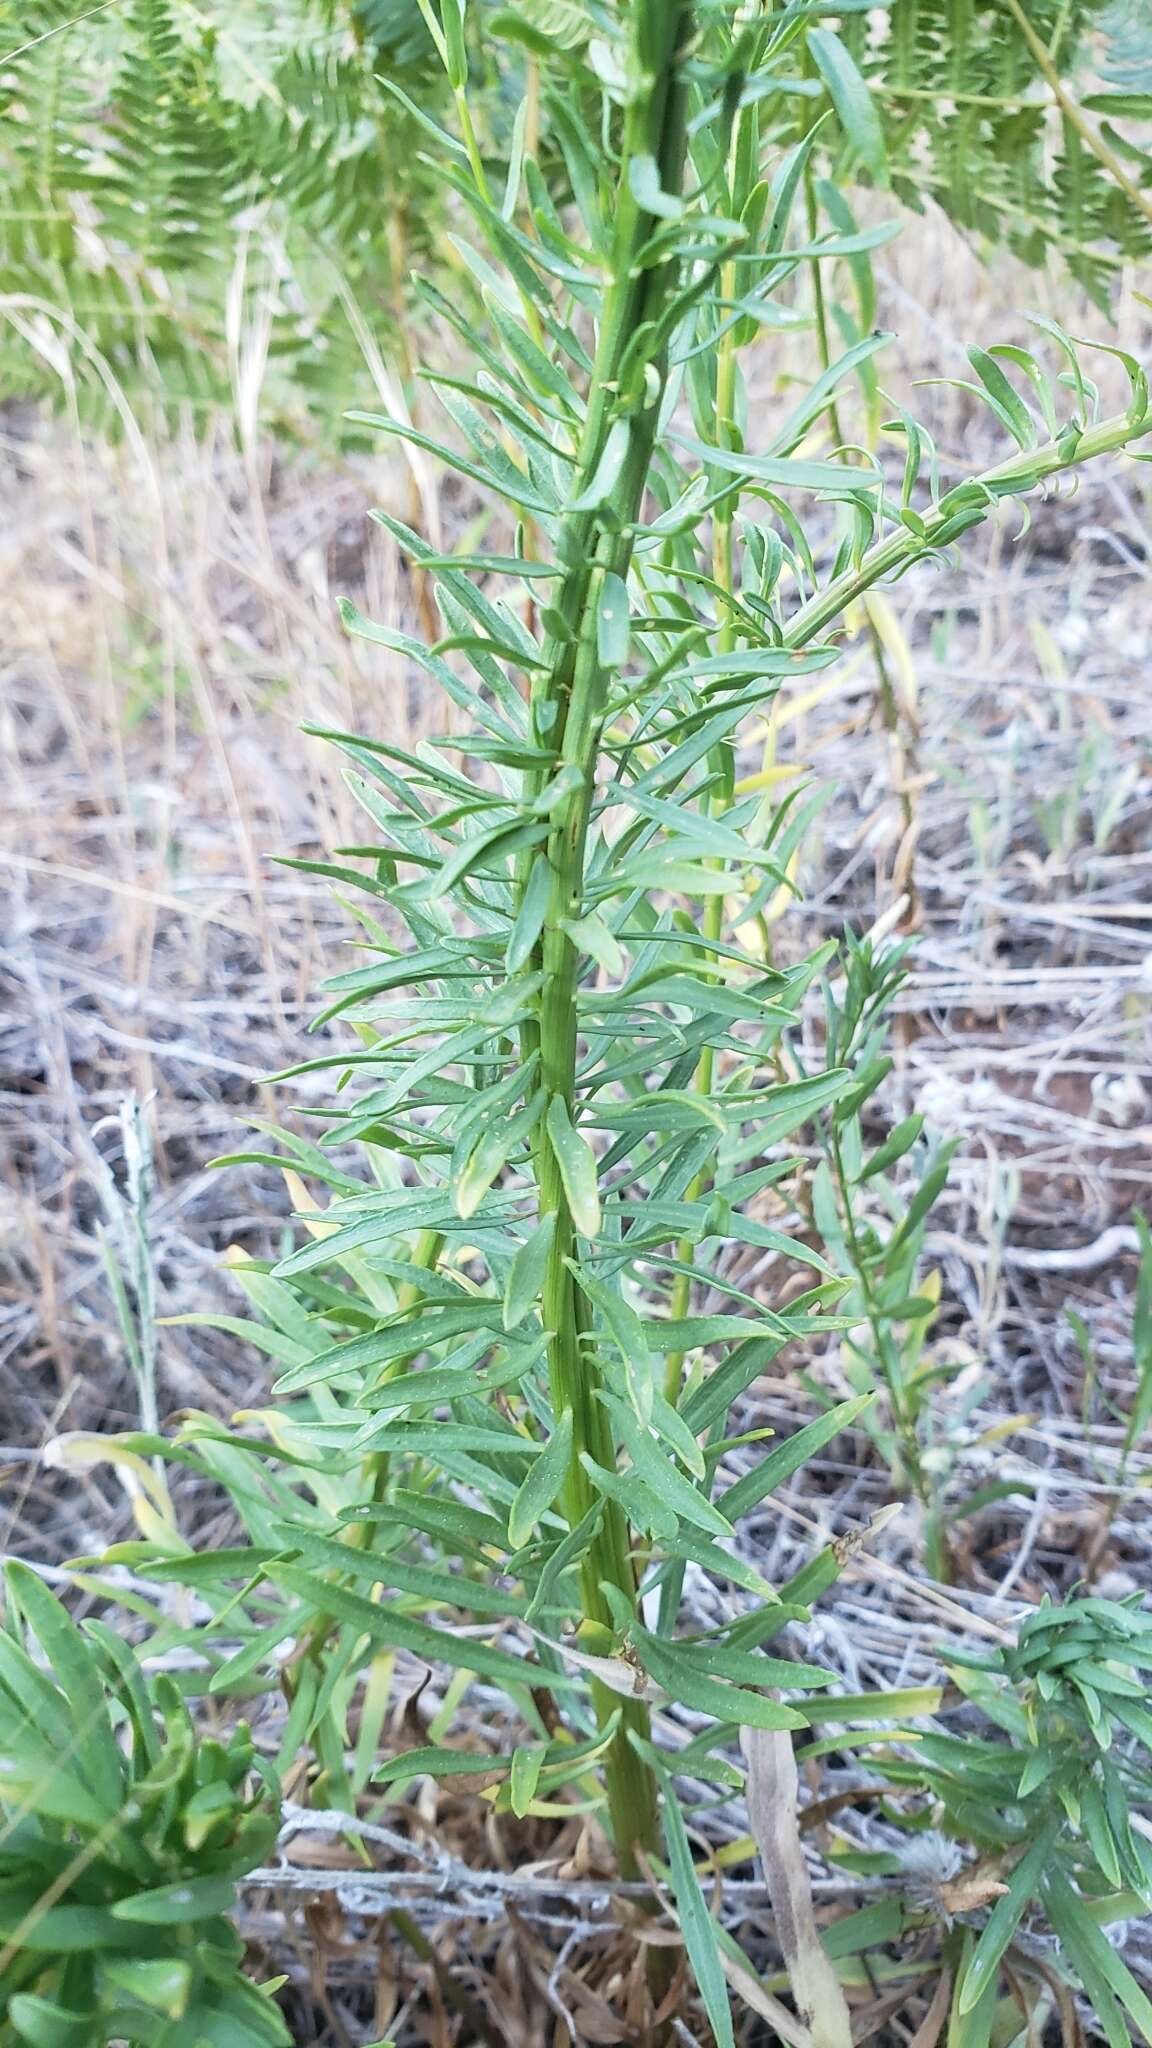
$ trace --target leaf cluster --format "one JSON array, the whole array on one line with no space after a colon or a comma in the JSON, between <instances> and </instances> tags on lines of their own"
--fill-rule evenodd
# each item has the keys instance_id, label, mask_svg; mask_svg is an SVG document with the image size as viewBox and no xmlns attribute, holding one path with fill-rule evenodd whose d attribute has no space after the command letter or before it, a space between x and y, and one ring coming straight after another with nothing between
<instances>
[{"instance_id":1,"label":"leaf cluster","mask_svg":"<svg viewBox=\"0 0 1152 2048\"><path fill-rule=\"evenodd\" d=\"M31 1569L9 1566L7 1619L0 1638L0 2033L30 2048L99 2048L116 2041L138 2048L276 2048L290 2039L276 2008L241 1972L242 1945L228 1920L236 1880L264 1860L277 1836L279 1789L242 1723L221 1739L198 1736L176 1683L167 1675L147 1676L132 1650L101 1620L79 1628Z\"/></svg>"},{"instance_id":2,"label":"leaf cluster","mask_svg":"<svg viewBox=\"0 0 1152 2048\"><path fill-rule=\"evenodd\" d=\"M969 1730L954 1736L926 1730L906 1760L881 1762L878 1775L892 1785L926 1797L930 1805L904 1811L981 1852L978 1868L995 1873L1000 1894L977 1938L969 1933L962 1946L955 1999L965 2048L984 2048L993 2035L1004 1967L1028 1974L1036 1951L1028 1940L1029 1923L1052 1927L1059 1940L1064 1971L1084 1990L1104 2038L1116 2048L1145 2037L1152 2022L1152 2005L1105 1932L1109 1924L1147 1911L1152 1889L1152 1847L1130 1817L1152 1788L1148 1759L1152 1727L1145 1700L1152 1655L1152 1619L1135 1598L1118 1602L1083 1593L1058 1606L1045 1602L1021 1621L1014 1644L984 1659L966 1658L952 1674L995 1735Z\"/></svg>"}]
</instances>

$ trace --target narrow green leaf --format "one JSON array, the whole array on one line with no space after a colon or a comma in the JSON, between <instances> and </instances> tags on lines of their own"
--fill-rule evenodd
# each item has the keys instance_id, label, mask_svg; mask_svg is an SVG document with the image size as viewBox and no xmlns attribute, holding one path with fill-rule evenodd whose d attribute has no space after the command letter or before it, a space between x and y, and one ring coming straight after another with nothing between
<instances>
[{"instance_id":1,"label":"narrow green leaf","mask_svg":"<svg viewBox=\"0 0 1152 2048\"><path fill-rule=\"evenodd\" d=\"M882 125L867 85L850 53L834 30L814 26L808 30L807 47L826 87L846 137L871 175L881 184L887 183L887 156Z\"/></svg>"},{"instance_id":2,"label":"narrow green leaf","mask_svg":"<svg viewBox=\"0 0 1152 2048\"><path fill-rule=\"evenodd\" d=\"M550 1212L542 1217L524 1244L519 1247L512 1260L504 1292L502 1320L506 1332L513 1330L525 1319L539 1299L555 1235L556 1223L555 1214Z\"/></svg>"},{"instance_id":3,"label":"narrow green leaf","mask_svg":"<svg viewBox=\"0 0 1152 2048\"><path fill-rule=\"evenodd\" d=\"M613 932L597 913L593 912L577 920L562 920L562 927L579 951L591 958L610 975L619 977L624 973L626 963L623 951Z\"/></svg>"},{"instance_id":4,"label":"narrow green leaf","mask_svg":"<svg viewBox=\"0 0 1152 2048\"><path fill-rule=\"evenodd\" d=\"M721 1495L717 1505L734 1522L779 1486L861 1415L875 1398L870 1392L839 1404L783 1442L757 1466Z\"/></svg>"},{"instance_id":5,"label":"narrow green leaf","mask_svg":"<svg viewBox=\"0 0 1152 2048\"><path fill-rule=\"evenodd\" d=\"M616 420L609 430L598 462L589 483L568 508L572 512L596 512L611 495L621 476L630 446L631 432L629 420L622 418Z\"/></svg>"},{"instance_id":6,"label":"narrow green leaf","mask_svg":"<svg viewBox=\"0 0 1152 2048\"><path fill-rule=\"evenodd\" d=\"M545 854L539 853L535 857L508 940L504 963L510 976L517 973L529 962L542 931L551 887L551 871Z\"/></svg>"},{"instance_id":7,"label":"narrow green leaf","mask_svg":"<svg viewBox=\"0 0 1152 2048\"><path fill-rule=\"evenodd\" d=\"M947 2038L947 2048L992 2048L992 2028L997 2005L997 1992L995 1982L987 1985L973 2007L964 2013L959 2006L973 1953L973 1935L965 1929L961 1959L957 1972Z\"/></svg>"},{"instance_id":8,"label":"narrow green leaf","mask_svg":"<svg viewBox=\"0 0 1152 2048\"><path fill-rule=\"evenodd\" d=\"M380 1329L362 1337L352 1337L341 1344L324 1349L306 1363L281 1376L272 1389L278 1397L349 1374L367 1374L398 1359L415 1358L424 1351L454 1337L471 1335L481 1328L498 1329L500 1322L499 1306L491 1301L474 1299L459 1306L437 1305L423 1313L399 1314ZM387 1226L377 1224L376 1231L381 1238L388 1236Z\"/></svg>"},{"instance_id":9,"label":"narrow green leaf","mask_svg":"<svg viewBox=\"0 0 1152 2048\"><path fill-rule=\"evenodd\" d=\"M681 219L686 208L681 198L662 190L659 165L652 155L638 155L631 158L628 165L628 179L631 193L643 210L656 217L671 220Z\"/></svg>"},{"instance_id":10,"label":"narrow green leaf","mask_svg":"<svg viewBox=\"0 0 1152 2048\"><path fill-rule=\"evenodd\" d=\"M540 1570L540 1575L526 1610L525 1619L533 1624L552 1604L565 1574L586 1555L601 1526L604 1513L603 1502L597 1501L573 1528L548 1551Z\"/></svg>"},{"instance_id":11,"label":"narrow green leaf","mask_svg":"<svg viewBox=\"0 0 1152 2048\"><path fill-rule=\"evenodd\" d=\"M555 1420L551 1436L543 1452L534 1462L513 1501L508 1520L508 1537L511 1548L516 1551L526 1543L541 1518L553 1504L564 1483L572 1453L573 1435L573 1416L571 1410L565 1410Z\"/></svg>"},{"instance_id":12,"label":"narrow green leaf","mask_svg":"<svg viewBox=\"0 0 1152 2048\"><path fill-rule=\"evenodd\" d=\"M1122 2016L1121 2007L1135 2020L1145 2040L1152 2040L1152 2005L1104 1934L1087 1911L1085 1902L1059 1870L1049 1871L1043 1889L1051 1921L1067 1959L1077 1973L1110 2048L1131 2048L1130 2037Z\"/></svg>"},{"instance_id":13,"label":"narrow green leaf","mask_svg":"<svg viewBox=\"0 0 1152 2048\"><path fill-rule=\"evenodd\" d=\"M371 1781L374 1785L392 1784L423 1776L438 1778L455 1777L475 1777L505 1770L509 1759L445 1746L426 1746L404 1751L375 1765Z\"/></svg>"},{"instance_id":14,"label":"narrow green leaf","mask_svg":"<svg viewBox=\"0 0 1152 2048\"><path fill-rule=\"evenodd\" d=\"M630 1522L650 1537L668 1540L675 1536L679 1525L676 1514L663 1499L652 1491L634 1470L622 1471L601 1466L585 1451L580 1451L580 1461L597 1491L607 1499L618 1502Z\"/></svg>"},{"instance_id":15,"label":"narrow green leaf","mask_svg":"<svg viewBox=\"0 0 1152 2048\"><path fill-rule=\"evenodd\" d=\"M993 356L978 346L969 346L968 358L984 387L988 402L1021 448L1026 449L1036 445L1038 436L1035 424L1026 406Z\"/></svg>"},{"instance_id":16,"label":"narrow green leaf","mask_svg":"<svg viewBox=\"0 0 1152 2048\"><path fill-rule=\"evenodd\" d=\"M116 1919L146 1925L182 1925L228 1911L234 1902L234 1886L228 1878L217 1876L202 1876L131 1895L116 1901L111 1910Z\"/></svg>"},{"instance_id":17,"label":"narrow green leaf","mask_svg":"<svg viewBox=\"0 0 1152 2048\"><path fill-rule=\"evenodd\" d=\"M68 1749L77 1769L100 1804L109 1812L117 1812L123 1797L124 1763L112 1729L109 1711L93 1652L61 1603L30 1567L15 1561L8 1565L7 1577L10 1594L42 1646L54 1676L72 1706L74 1722Z\"/></svg>"},{"instance_id":18,"label":"narrow green leaf","mask_svg":"<svg viewBox=\"0 0 1152 2048\"><path fill-rule=\"evenodd\" d=\"M547 1753L544 1745L520 1745L513 1754L510 1784L510 1801L513 1813L522 1819L527 1814L537 1791L542 1767Z\"/></svg>"},{"instance_id":19,"label":"narrow green leaf","mask_svg":"<svg viewBox=\"0 0 1152 2048\"><path fill-rule=\"evenodd\" d=\"M762 1727L773 1731L807 1726L807 1712L798 1712L745 1687L724 1682L699 1671L682 1645L666 1641L637 1626L633 1636L637 1653L651 1676L673 1700L729 1725Z\"/></svg>"},{"instance_id":20,"label":"narrow green leaf","mask_svg":"<svg viewBox=\"0 0 1152 2048\"><path fill-rule=\"evenodd\" d=\"M613 1401L612 1406L624 1444L642 1481L678 1518L708 1534L724 1537L733 1535L732 1524L712 1504L705 1493L692 1484L664 1454L642 1423L622 1401Z\"/></svg>"},{"instance_id":21,"label":"narrow green leaf","mask_svg":"<svg viewBox=\"0 0 1152 2048\"><path fill-rule=\"evenodd\" d=\"M981 1934L968 1966L958 2001L958 2009L963 2014L970 2012L990 1986L994 1985L1001 1960L1028 1905L1035 1894L1049 1857L1057 1829L1053 1827L1042 1832L1012 1871L1007 1889L997 1901Z\"/></svg>"},{"instance_id":22,"label":"narrow green leaf","mask_svg":"<svg viewBox=\"0 0 1152 2048\"><path fill-rule=\"evenodd\" d=\"M525 1142L542 1114L545 1099L542 1091L538 1091L531 1101L512 1117L497 1120L483 1135L468 1157L455 1183L454 1192L456 1211L463 1221L476 1214L488 1192L514 1152Z\"/></svg>"},{"instance_id":23,"label":"narrow green leaf","mask_svg":"<svg viewBox=\"0 0 1152 2048\"><path fill-rule=\"evenodd\" d=\"M450 1628L435 1628L396 1612L395 1606L378 1603L289 1564L271 1563L267 1576L320 1614L326 1614L381 1643L408 1650L432 1663L471 1672L501 1685L525 1686L540 1682L539 1666L492 1646L478 1638L456 1634ZM581 1689L578 1681L559 1673L550 1673L547 1682L553 1690Z\"/></svg>"},{"instance_id":24,"label":"narrow green leaf","mask_svg":"<svg viewBox=\"0 0 1152 2048\"><path fill-rule=\"evenodd\" d=\"M854 1695L834 1694L805 1705L804 1714L807 1721L817 1723L831 1721L877 1721L904 1720L917 1715L933 1715L940 1712L945 1692L939 1685Z\"/></svg>"},{"instance_id":25,"label":"narrow green leaf","mask_svg":"<svg viewBox=\"0 0 1152 2048\"><path fill-rule=\"evenodd\" d=\"M717 1933L707 1906L694 1864L686 1826L669 1777L663 1773L663 1819L672 1888L688 1955L718 2048L735 2048L730 2004Z\"/></svg>"},{"instance_id":26,"label":"narrow green leaf","mask_svg":"<svg viewBox=\"0 0 1152 2048\"><path fill-rule=\"evenodd\" d=\"M611 572L605 572L601 582L597 611L597 649L600 661L605 668L615 670L623 667L628 658L630 635L630 616L627 586L619 576Z\"/></svg>"},{"instance_id":27,"label":"narrow green leaf","mask_svg":"<svg viewBox=\"0 0 1152 2048\"><path fill-rule=\"evenodd\" d=\"M859 1182L863 1183L885 1172L911 1149L923 1129L924 1115L916 1114L904 1120L895 1127L884 1142L870 1158L859 1175Z\"/></svg>"},{"instance_id":28,"label":"narrow green leaf","mask_svg":"<svg viewBox=\"0 0 1152 2048\"><path fill-rule=\"evenodd\" d=\"M879 489L883 481L880 472L865 468L853 468L843 464L788 458L772 458L714 446L685 435L676 435L681 444L713 468L785 489L848 491L854 492Z\"/></svg>"},{"instance_id":29,"label":"narrow green leaf","mask_svg":"<svg viewBox=\"0 0 1152 2048\"><path fill-rule=\"evenodd\" d=\"M585 1236L594 1238L600 1227L600 1207L596 1158L585 1138L573 1127L565 1099L557 1093L550 1101L546 1120L549 1140L575 1226Z\"/></svg>"},{"instance_id":30,"label":"narrow green leaf","mask_svg":"<svg viewBox=\"0 0 1152 2048\"><path fill-rule=\"evenodd\" d=\"M468 58L464 32L465 0L440 0L440 18L442 23L445 48L445 66L449 81L454 91L462 91L468 80Z\"/></svg>"}]
</instances>

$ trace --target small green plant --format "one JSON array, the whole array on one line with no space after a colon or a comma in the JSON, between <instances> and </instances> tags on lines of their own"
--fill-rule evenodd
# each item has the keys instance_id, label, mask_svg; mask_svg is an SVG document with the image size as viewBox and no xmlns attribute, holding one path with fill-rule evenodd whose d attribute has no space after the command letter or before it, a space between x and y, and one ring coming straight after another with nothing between
<instances>
[{"instance_id":1,"label":"small green plant","mask_svg":"<svg viewBox=\"0 0 1152 2048\"><path fill-rule=\"evenodd\" d=\"M1004 1432L1001 1420L981 1431L967 1425L988 1391L986 1374L971 1375L959 1395L948 1386L962 1368L953 1360L941 1361L929 1340L940 1308L940 1277L925 1265L924 1241L931 1213L946 1184L956 1143L934 1144L925 1135L925 1115L913 1112L872 1143L864 1129L895 1063L888 1049L891 1004L903 981L907 942L882 948L848 938L841 957L841 978L824 992L828 1056L854 1076L853 1084L819 1119L822 1157L813 1176L810 1198L813 1221L823 1247L852 1286L839 1308L859 1320L839 1342L845 1379L858 1393L876 1392L880 1399L861 1418L899 1489L914 1497L923 1512L924 1562L932 1577L950 1577L948 1525L1014 1490L995 1480L964 1492L954 1483L967 1455L977 1454Z\"/></svg>"},{"instance_id":2,"label":"small green plant","mask_svg":"<svg viewBox=\"0 0 1152 2048\"><path fill-rule=\"evenodd\" d=\"M56 1598L27 1567L11 1565L7 1576L8 1610L0 1647L0 2041L35 2048L206 2048L279 2048L291 2039L273 2001L241 1973L242 1944L228 1920L236 1880L263 1860L276 1839L279 1789L242 1723L219 1740L198 1736L176 1684L163 1676L148 1678L130 1649L101 1621L79 1630Z\"/></svg>"},{"instance_id":3,"label":"small green plant","mask_svg":"<svg viewBox=\"0 0 1152 2048\"><path fill-rule=\"evenodd\" d=\"M977 1854L965 1868L937 1855L936 1911L958 1916L941 1949L950 1985L951 2039L975 2048L1030 2030L1068 2013L1068 1988L1085 1994L1101 2031L1113 2048L1128 2048L1131 2022L1143 2040L1152 2028L1152 2003L1107 1936L1109 1926L1147 1913L1152 1895L1152 1848L1130 1815L1152 1789L1152 1718L1145 1703L1152 1658L1152 1617L1137 1604L1081 1596L1059 1606L1044 1603L1020 1622L1015 1644L986 1657L954 1660L953 1676L981 1720L957 1735L924 1729L906 1759L879 1760L876 1775L900 1793L888 1816ZM975 1912L983 1917L979 1932L969 1922Z\"/></svg>"}]
</instances>

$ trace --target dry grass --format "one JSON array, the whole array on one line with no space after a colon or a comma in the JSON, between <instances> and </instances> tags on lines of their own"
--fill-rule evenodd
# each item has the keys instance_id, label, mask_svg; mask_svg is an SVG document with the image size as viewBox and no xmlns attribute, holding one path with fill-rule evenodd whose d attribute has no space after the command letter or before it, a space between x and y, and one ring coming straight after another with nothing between
<instances>
[{"instance_id":1,"label":"dry grass","mask_svg":"<svg viewBox=\"0 0 1152 2048\"><path fill-rule=\"evenodd\" d=\"M71 425L8 415L0 439L7 526L0 548L1 729L6 772L0 851L9 908L0 943L0 1330L7 1493L1 1546L48 1565L126 1530L114 1482L44 1470L35 1454L61 1428L129 1426L139 1414L97 1242L106 1165L119 1172L117 1106L131 1093L149 1105L159 1176L151 1223L160 1314L207 1306L227 1292L219 1256L232 1241L264 1252L281 1240L288 1203L273 1175L205 1167L272 1098L260 1077L299 1052L315 986L342 940L343 913L321 885L270 863L273 853L310 854L347 836L352 810L330 755L297 731L302 718L408 736L435 715L395 659L341 635L333 599L348 591L373 614L417 624L418 600L388 539L363 516L373 502L408 513L417 481L401 466L286 460L262 450L251 392L240 453L224 428L95 448ZM947 1595L918 1577L911 1509L851 1569L816 1621L808 1650L843 1671L852 1690L921 1682L936 1672L943 1638L999 1635L1024 1599L1067 1587L1090 1565L1116 1588L1149 1585L1146 1507L1134 1500L1105 1524L1120 1431L1081 1423L1082 1366L1063 1317L1071 1301L1092 1326L1107 1387L1122 1406L1132 1371L1125 1340L1135 1267L1129 1211L1148 1198L1152 1128L1151 704L1146 652L1152 530L1142 471L1129 464L1086 480L1074 502L1040 504L1025 536L1002 527L953 570L918 574L892 600L909 654L899 734L884 731L864 657L847 658L822 702L787 728L786 747L836 784L783 945L873 919L911 895L922 939L902 1010L892 1112L916 1104L964 1144L934 1235L955 1357L995 1369L984 1419L1024 1417L994 1460L1023 1490L967 1523ZM576 2000L581 2039L610 2041L618 1936L594 1838L576 1822L561 1841L520 1839L494 1819L481 1839L456 1795L409 1821L409 1845L382 1842L374 1878L309 1816L288 1855L312 1903L285 1919L287 1877L253 1896L251 1931L289 1972L316 2039L451 2039L441 1990L394 1950L378 1911L396 1895L493 1991L509 2042L543 2042ZM883 284L903 383L927 372L964 375L956 332L1014 333L1042 287L1006 269L989 274L936 224L910 232ZM855 1463L811 1471L752 1528L762 1571L781 1576L821 1534L864 1522L887 1500L887 1479L860 1444ZM195 1405L226 1413L260 1391L262 1363L229 1340L172 1328L161 1333L160 1411ZM918 394L944 450L974 462L985 450L963 394ZM752 1953L764 1950L762 1891L741 1879L727 1885L732 1922ZM764 1389L764 1420L790 1425L807 1399L787 1377ZM433 506L425 484L420 514L456 531L471 508L449 497ZM735 1839L745 1823L735 1808L715 1815L715 1840ZM775 365L764 362L763 403L775 399ZM1122 340L1140 311L1122 307Z\"/></svg>"}]
</instances>

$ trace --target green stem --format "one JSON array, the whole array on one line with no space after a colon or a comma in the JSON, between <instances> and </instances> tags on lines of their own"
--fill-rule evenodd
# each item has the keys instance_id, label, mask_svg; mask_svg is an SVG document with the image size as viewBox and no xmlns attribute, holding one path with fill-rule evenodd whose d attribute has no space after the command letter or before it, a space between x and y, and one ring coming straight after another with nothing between
<instances>
[{"instance_id":1,"label":"green stem","mask_svg":"<svg viewBox=\"0 0 1152 2048\"><path fill-rule=\"evenodd\" d=\"M896 575L941 544L939 537L956 515L955 494L951 492L923 516L923 531L917 534L902 526L866 550L858 565L842 572L796 611L783 632L783 644L790 649L801 650L848 610L855 600L881 581ZM1152 431L1151 408L1135 419L1126 413L1110 417L1072 439L1063 438L1017 454L972 480L1003 496L1013 495L1014 483L1022 496L1047 478L1124 448Z\"/></svg>"},{"instance_id":2,"label":"green stem","mask_svg":"<svg viewBox=\"0 0 1152 2048\"><path fill-rule=\"evenodd\" d=\"M639 514L653 453L666 372L663 355L648 363L648 377L623 376L635 337L666 308L679 274L675 261L644 268L636 260L659 224L634 195L631 165L640 159L655 159L664 193L679 192L686 154L685 87L680 61L694 22L689 0L635 0L632 12L632 95L626 112L621 165L615 197L613 248L571 506L560 522L556 553L562 571L544 669L533 689L534 730L556 758L550 770L526 776L526 799L535 800L549 775L565 774L574 787L555 808L547 850L551 886L537 962L544 974L537 1014L525 1034L525 1049L539 1051L541 1082L549 1098L560 1097L572 1125L578 1123L577 1048L578 954L566 927L583 909L585 852L607 678L598 657L596 620L605 575L627 576L632 552L631 526ZM540 1211L557 1219L541 1300L554 1414L573 1414L573 1451L563 1495L566 1517L574 1527L599 1499L582 1458L614 1470L615 1446L609 1416L597 1394L601 1383L586 1299L574 1276L581 1250L563 1179L545 1131L536 1141L535 1166ZM636 1875L640 1856L660 1844L656 1782L628 1737L648 1734L647 1706L594 1685L594 1704L600 1725L619 1713L620 1725L604 1762L609 1814L621 1872ZM614 1627L605 1584L635 1603L636 1583L628 1526L618 1503L604 1500L601 1524L581 1567L582 1608L588 1622ZM605 506L586 503L610 430L626 419L630 436L624 466Z\"/></svg>"},{"instance_id":3,"label":"green stem","mask_svg":"<svg viewBox=\"0 0 1152 2048\"><path fill-rule=\"evenodd\" d=\"M483 199L490 202L492 196L480 151L466 91L458 87L453 95L472 175L477 189Z\"/></svg>"},{"instance_id":4,"label":"green stem","mask_svg":"<svg viewBox=\"0 0 1152 2048\"><path fill-rule=\"evenodd\" d=\"M736 360L735 329L729 326L720 339L716 368L715 445L729 449L739 446L736 418ZM729 599L734 596L733 512L735 491L717 506L713 523L712 578ZM732 652L737 638L735 606L721 603L715 643L717 654ZM703 936L710 941L719 941L723 931L724 898L711 894L705 901L702 920ZM673 1353L666 1359L664 1394L671 1405L677 1405L681 1393L685 1354ZM691 1275L683 1271L676 1276L670 1299L670 1318L680 1320L687 1316L691 1300ZM714 1079L714 1047L702 1047L693 1083L695 1091L706 1098L711 1093ZM729 303L738 291L736 263L723 265L720 282L721 303ZM689 1238L679 1242L676 1256L683 1267L693 1264L695 1246ZM698 1200L708 1185L704 1172L697 1174L686 1195L689 1202Z\"/></svg>"}]
</instances>

